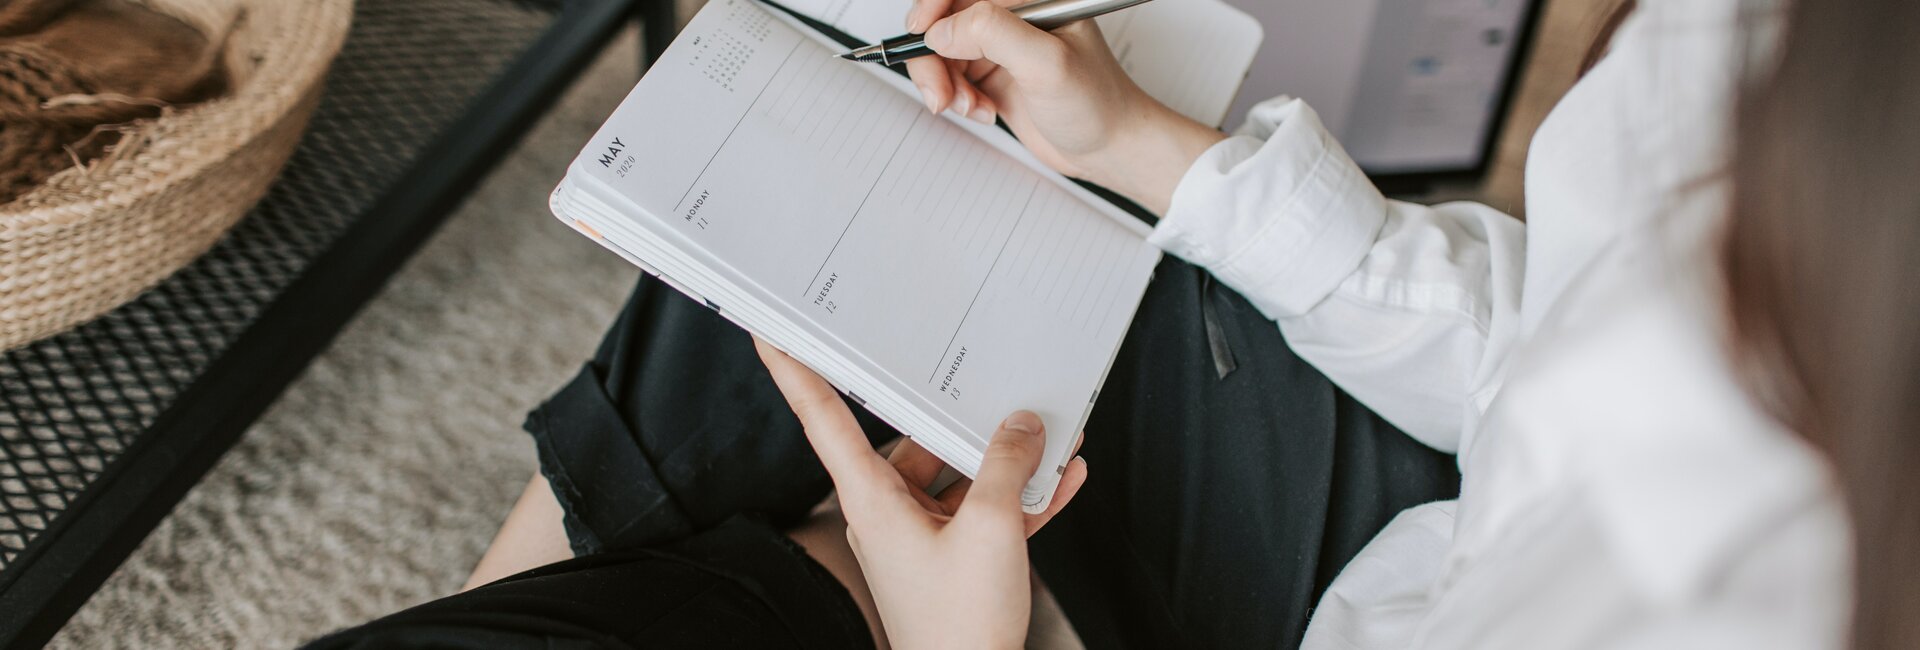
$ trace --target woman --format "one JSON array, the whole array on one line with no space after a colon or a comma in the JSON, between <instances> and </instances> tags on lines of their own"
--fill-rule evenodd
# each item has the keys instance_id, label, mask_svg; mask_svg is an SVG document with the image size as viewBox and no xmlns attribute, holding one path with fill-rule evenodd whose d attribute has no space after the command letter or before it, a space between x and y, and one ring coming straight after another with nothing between
<instances>
[{"instance_id":1,"label":"woman","mask_svg":"<svg viewBox=\"0 0 1920 650\"><path fill-rule=\"evenodd\" d=\"M850 550L829 514L789 530L802 553L741 512L793 520L818 496L817 476L793 461L787 421L764 412L765 382L713 378L711 368L746 363L744 346L686 340L714 318L642 289L586 376L530 418L548 480L536 479L474 577L485 586L322 641L321 646L415 640L819 645L988 646L1016 645L1027 622L1027 553L1088 645L1380 647L1916 647L1920 642L1920 515L1905 500L1917 483L1920 350L1903 332L1920 314L1910 250L1920 245L1920 114L1916 3L1887 0L1801 2L1789 8L1730 0L1645 0L1618 32L1609 55L1569 94L1536 136L1528 168L1529 225L1473 203L1421 207L1382 199L1299 101L1269 101L1234 138L1177 117L1128 83L1090 24L1040 33L993 4L922 0L908 20L948 61L916 60L912 75L933 108L1002 119L1049 165L1116 190L1165 215L1152 240L1207 272L1170 260L1156 277L1059 499L1072 507L1023 520L1010 494L1037 463L1032 416L1009 417L978 480L928 494L939 464L905 441L885 461L867 447L886 430L846 407L820 378L773 350L760 355L839 490ZM505 573L564 557L556 518L583 557L490 583ZM1225 344L1238 369L1215 368L1212 342Z\"/></svg>"}]
</instances>

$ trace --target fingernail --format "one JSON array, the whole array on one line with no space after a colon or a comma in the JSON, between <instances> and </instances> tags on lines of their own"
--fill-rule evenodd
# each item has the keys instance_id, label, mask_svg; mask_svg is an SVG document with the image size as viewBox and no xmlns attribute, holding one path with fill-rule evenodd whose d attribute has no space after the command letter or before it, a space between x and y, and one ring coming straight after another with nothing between
<instances>
[{"instance_id":1,"label":"fingernail","mask_svg":"<svg viewBox=\"0 0 1920 650\"><path fill-rule=\"evenodd\" d=\"M1005 419L1002 424L1002 428L1031 435L1037 433L1042 426L1039 417L1034 413L1027 411L1017 411Z\"/></svg>"},{"instance_id":2,"label":"fingernail","mask_svg":"<svg viewBox=\"0 0 1920 650\"><path fill-rule=\"evenodd\" d=\"M920 33L926 29L924 22L920 17L920 7L916 2L906 15L906 31L911 34L915 34Z\"/></svg>"},{"instance_id":3,"label":"fingernail","mask_svg":"<svg viewBox=\"0 0 1920 650\"><path fill-rule=\"evenodd\" d=\"M931 112L938 113L938 107L935 102L934 98L926 86L916 86L923 98L923 102Z\"/></svg>"},{"instance_id":4,"label":"fingernail","mask_svg":"<svg viewBox=\"0 0 1920 650\"><path fill-rule=\"evenodd\" d=\"M995 112L984 107L978 107L965 115L970 119L985 125L990 126L995 124Z\"/></svg>"},{"instance_id":5,"label":"fingernail","mask_svg":"<svg viewBox=\"0 0 1920 650\"><path fill-rule=\"evenodd\" d=\"M952 43L953 20L942 20L933 24L931 29L924 35L927 46L937 51L943 49Z\"/></svg>"},{"instance_id":6,"label":"fingernail","mask_svg":"<svg viewBox=\"0 0 1920 650\"><path fill-rule=\"evenodd\" d=\"M970 91L963 88L956 88L956 96L952 108L955 113L964 116L969 116L970 112L973 107L973 99Z\"/></svg>"}]
</instances>

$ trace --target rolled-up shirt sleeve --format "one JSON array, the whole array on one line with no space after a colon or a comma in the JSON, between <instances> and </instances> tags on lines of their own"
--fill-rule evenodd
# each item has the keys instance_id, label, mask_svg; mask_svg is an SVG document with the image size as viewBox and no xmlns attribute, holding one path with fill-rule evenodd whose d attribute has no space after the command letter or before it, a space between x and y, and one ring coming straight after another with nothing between
<instances>
[{"instance_id":1,"label":"rolled-up shirt sleeve","mask_svg":"<svg viewBox=\"0 0 1920 650\"><path fill-rule=\"evenodd\" d=\"M1512 217L1477 203L1425 206L1388 200L1376 189L1303 101L1281 98L1258 105L1241 131L1205 152L1184 176L1151 240L1165 251L1205 268L1276 321L1295 351L1360 401L1423 443L1445 451L1458 452L1462 427L1478 416L1477 398L1498 389L1490 384L1514 329L1524 265L1524 226Z\"/></svg>"}]
</instances>

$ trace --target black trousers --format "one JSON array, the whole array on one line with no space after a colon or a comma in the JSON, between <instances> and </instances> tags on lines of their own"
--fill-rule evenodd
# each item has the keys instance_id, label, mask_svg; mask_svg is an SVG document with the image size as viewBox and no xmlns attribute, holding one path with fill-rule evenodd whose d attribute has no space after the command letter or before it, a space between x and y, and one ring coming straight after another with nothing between
<instances>
[{"instance_id":1,"label":"black trousers","mask_svg":"<svg viewBox=\"0 0 1920 650\"><path fill-rule=\"evenodd\" d=\"M1094 411L1081 454L1088 460L1090 478L1074 501L1030 542L1032 561L1082 638L1091 648L1292 647L1301 639L1310 610L1338 570L1394 515L1408 506L1455 496L1460 482L1451 457L1421 446L1366 409L1293 354L1274 324L1198 269L1170 258L1159 267ZM651 279L644 279L589 366L527 420L578 559L511 578L322 639L322 646L427 638L443 645L508 638L559 644L586 640L651 647L699 644L688 620L713 621L711 642L823 648L867 645L851 598L805 555L770 540L824 497L831 485L744 333L705 308ZM876 444L897 435L862 409L853 409ZM699 600L666 600L645 596L660 590L706 594ZM618 602L617 615L578 605L583 600Z\"/></svg>"}]
</instances>

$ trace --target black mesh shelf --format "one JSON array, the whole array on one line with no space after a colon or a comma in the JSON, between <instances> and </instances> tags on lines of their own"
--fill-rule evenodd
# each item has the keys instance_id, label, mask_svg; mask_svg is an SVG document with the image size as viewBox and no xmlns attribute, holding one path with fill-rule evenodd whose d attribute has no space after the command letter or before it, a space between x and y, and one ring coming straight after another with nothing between
<instances>
[{"instance_id":1,"label":"black mesh shelf","mask_svg":"<svg viewBox=\"0 0 1920 650\"><path fill-rule=\"evenodd\" d=\"M408 256L642 4L666 19L649 21L654 29L671 24L671 0L358 0L353 28L306 137L267 197L206 255L129 304L74 330L0 355L0 646L38 646L58 628Z\"/></svg>"}]
</instances>

